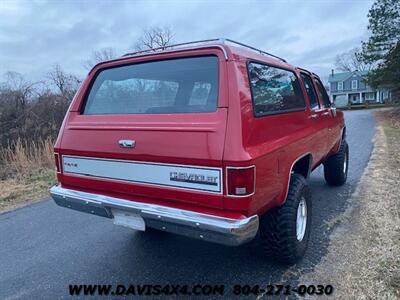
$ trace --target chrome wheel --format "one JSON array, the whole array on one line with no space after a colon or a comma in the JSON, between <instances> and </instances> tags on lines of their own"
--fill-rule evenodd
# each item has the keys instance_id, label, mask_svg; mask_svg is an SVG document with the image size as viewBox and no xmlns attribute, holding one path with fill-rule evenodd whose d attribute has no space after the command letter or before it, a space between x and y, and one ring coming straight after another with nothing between
<instances>
[{"instance_id":1,"label":"chrome wheel","mask_svg":"<svg viewBox=\"0 0 400 300\"><path fill-rule=\"evenodd\" d=\"M296 227L296 236L298 241L302 241L304 237L306 229L307 221L307 206L304 198L303 196L300 200L299 205L297 210Z\"/></svg>"}]
</instances>

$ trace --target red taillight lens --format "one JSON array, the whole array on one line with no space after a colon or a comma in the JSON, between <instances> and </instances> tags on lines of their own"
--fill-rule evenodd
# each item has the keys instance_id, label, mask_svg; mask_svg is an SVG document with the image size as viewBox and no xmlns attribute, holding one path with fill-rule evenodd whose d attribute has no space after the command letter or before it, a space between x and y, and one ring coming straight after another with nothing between
<instances>
[{"instance_id":1,"label":"red taillight lens","mask_svg":"<svg viewBox=\"0 0 400 300\"><path fill-rule=\"evenodd\" d=\"M239 196L243 196L250 195L254 193L255 179L255 166L250 166L252 167L240 168L227 167L227 185L228 195Z\"/></svg>"},{"instance_id":2,"label":"red taillight lens","mask_svg":"<svg viewBox=\"0 0 400 300\"><path fill-rule=\"evenodd\" d=\"M59 173L61 172L60 164L59 155L58 153L54 153L55 164L56 168L56 172Z\"/></svg>"}]
</instances>

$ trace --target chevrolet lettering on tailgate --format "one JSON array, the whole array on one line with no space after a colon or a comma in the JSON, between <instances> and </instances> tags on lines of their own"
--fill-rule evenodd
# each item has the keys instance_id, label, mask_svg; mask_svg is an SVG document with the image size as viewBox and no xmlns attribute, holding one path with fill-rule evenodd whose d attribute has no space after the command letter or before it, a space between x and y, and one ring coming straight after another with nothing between
<instances>
[{"instance_id":1,"label":"chevrolet lettering on tailgate","mask_svg":"<svg viewBox=\"0 0 400 300\"><path fill-rule=\"evenodd\" d=\"M204 184L209 185L213 185L217 186L218 184L218 177L200 175L198 174L187 173L177 172L170 172L170 179L171 181L190 182Z\"/></svg>"}]
</instances>

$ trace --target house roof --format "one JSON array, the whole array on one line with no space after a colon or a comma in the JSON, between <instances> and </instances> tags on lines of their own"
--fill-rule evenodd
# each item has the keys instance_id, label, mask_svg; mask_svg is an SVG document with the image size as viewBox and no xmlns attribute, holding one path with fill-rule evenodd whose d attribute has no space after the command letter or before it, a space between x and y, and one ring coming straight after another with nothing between
<instances>
[{"instance_id":1,"label":"house roof","mask_svg":"<svg viewBox=\"0 0 400 300\"><path fill-rule=\"evenodd\" d=\"M368 71L354 71L352 72L334 73L334 75L330 74L329 77L328 81L331 82L345 81L346 80L352 76L354 74L361 76L364 76L368 74Z\"/></svg>"}]
</instances>

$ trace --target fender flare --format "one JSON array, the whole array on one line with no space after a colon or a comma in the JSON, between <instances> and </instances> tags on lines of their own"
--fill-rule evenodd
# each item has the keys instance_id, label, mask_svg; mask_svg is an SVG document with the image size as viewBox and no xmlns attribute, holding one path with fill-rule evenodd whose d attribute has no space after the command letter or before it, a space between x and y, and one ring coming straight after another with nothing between
<instances>
[{"instance_id":1,"label":"fender flare","mask_svg":"<svg viewBox=\"0 0 400 300\"><path fill-rule=\"evenodd\" d=\"M333 153L337 153L339 150L341 146L343 141L345 140L346 136L346 126L345 126L341 129L340 136L341 138L340 139L336 147L336 145L335 145Z\"/></svg>"},{"instance_id":2,"label":"fender flare","mask_svg":"<svg viewBox=\"0 0 400 300\"><path fill-rule=\"evenodd\" d=\"M293 168L295 164L303 158L307 156L309 156L311 157L309 163L308 173L306 178L308 178L311 172L313 157L311 152L306 152L296 158L292 163L287 176L287 181L285 189L285 192L281 195L285 196L280 198L282 199L279 201L279 205L281 205L285 202L289 191L290 181L291 174L293 173Z\"/></svg>"}]
</instances>

